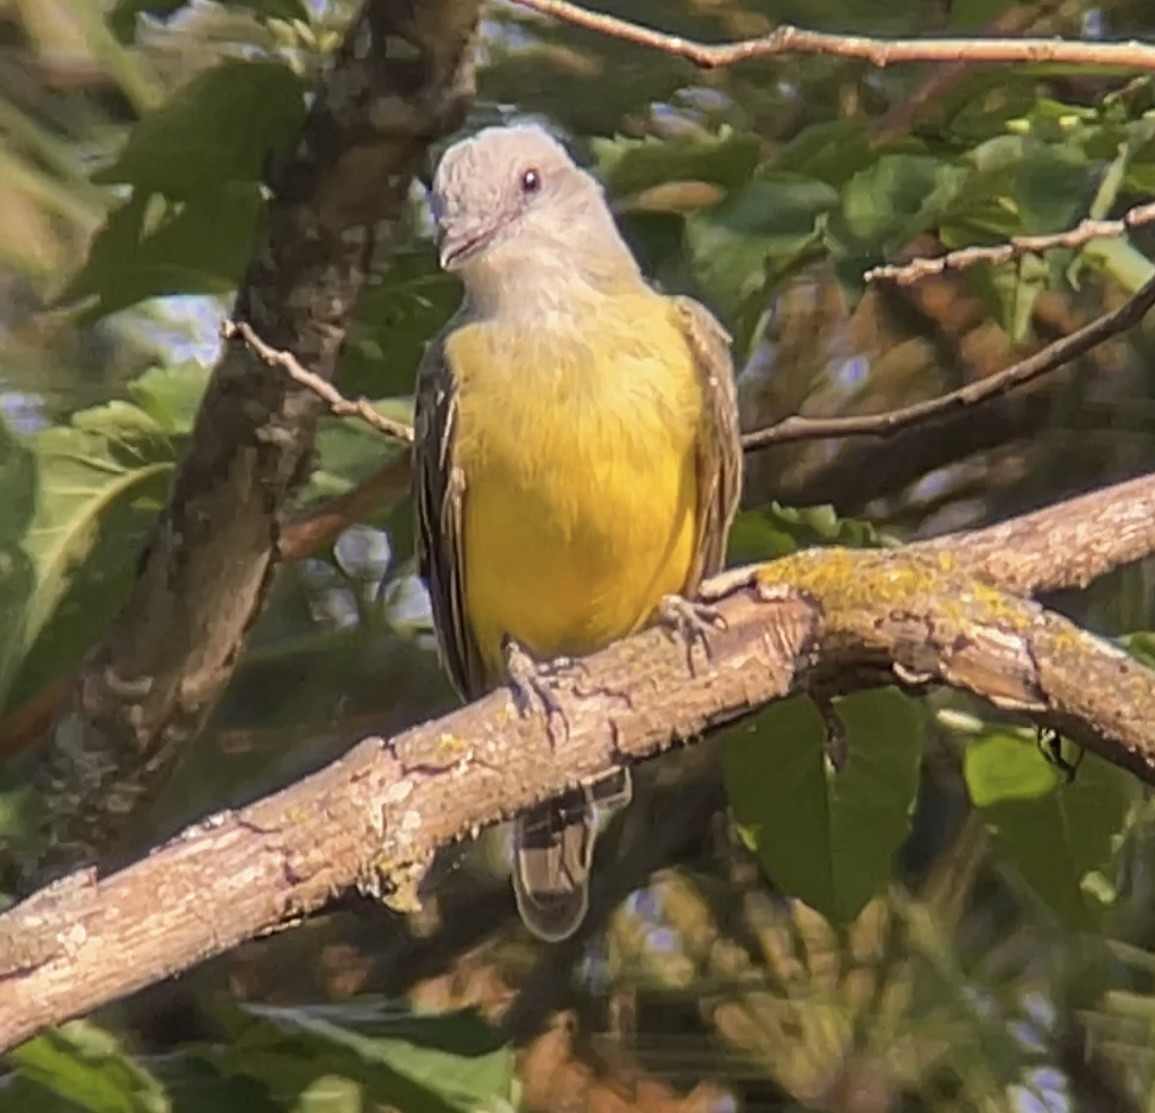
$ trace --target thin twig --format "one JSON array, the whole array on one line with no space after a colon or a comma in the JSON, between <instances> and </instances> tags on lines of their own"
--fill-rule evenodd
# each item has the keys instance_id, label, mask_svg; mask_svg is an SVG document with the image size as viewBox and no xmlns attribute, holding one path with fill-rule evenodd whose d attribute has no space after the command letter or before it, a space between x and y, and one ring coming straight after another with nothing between
<instances>
[{"instance_id":1,"label":"thin twig","mask_svg":"<svg viewBox=\"0 0 1155 1113\"><path fill-rule=\"evenodd\" d=\"M1012 237L1005 243L987 246L973 246L956 250L937 257L920 257L903 264L880 265L865 272L865 281L887 280L902 285L908 285L948 270L960 270L984 262L996 265L1006 263L1027 254L1038 254L1058 248L1078 248L1097 238L1117 238L1140 226L1155 221L1155 201L1133 207L1117 220L1084 219L1075 227L1059 233Z\"/></svg>"},{"instance_id":2,"label":"thin twig","mask_svg":"<svg viewBox=\"0 0 1155 1113\"><path fill-rule=\"evenodd\" d=\"M907 62L1054 63L1077 65L1098 65L1155 71L1155 46L1137 41L1109 43L1045 38L951 38L883 39L868 36L830 34L783 24L767 35L728 43L708 44L659 31L560 0L516 0L523 7L590 30L683 58L707 70L745 61L789 54L822 55L864 60L878 67Z\"/></svg>"},{"instance_id":3,"label":"thin twig","mask_svg":"<svg viewBox=\"0 0 1155 1113\"><path fill-rule=\"evenodd\" d=\"M247 322L227 320L221 325L221 334L226 341L239 338L265 363L285 372L294 380L311 391L327 404L334 416L357 416L374 429L386 436L409 445L413 439L413 430L410 425L387 418L376 411L367 399L348 399L328 381L308 371L292 353L274 348L261 339Z\"/></svg>"},{"instance_id":4,"label":"thin twig","mask_svg":"<svg viewBox=\"0 0 1155 1113\"><path fill-rule=\"evenodd\" d=\"M1104 341L1137 325L1155 303L1155 278L1151 278L1122 306L1101 316L1068 336L1055 341L1032 355L1000 372L946 394L879 414L824 418L792 416L774 425L748 433L743 438L743 450L750 451L792 441L859 436L887 437L907 427L992 398L1050 372L1083 355Z\"/></svg>"}]
</instances>

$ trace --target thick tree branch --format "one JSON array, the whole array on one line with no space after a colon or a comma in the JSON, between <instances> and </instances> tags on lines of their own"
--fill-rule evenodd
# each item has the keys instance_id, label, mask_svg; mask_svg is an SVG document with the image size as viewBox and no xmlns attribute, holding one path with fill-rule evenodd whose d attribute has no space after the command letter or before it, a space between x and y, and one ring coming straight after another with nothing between
<instances>
[{"instance_id":1,"label":"thick tree branch","mask_svg":"<svg viewBox=\"0 0 1155 1113\"><path fill-rule=\"evenodd\" d=\"M49 873L105 856L124 841L126 823L153 796L188 739L197 732L231 675L246 631L262 604L275 567L286 503L306 475L319 405L315 395L253 354L244 343L227 344L202 404L188 451L176 474L169 501L144 549L128 603L80 675L71 707L55 726L39 770L38 786L46 801L46 848L36 866ZM352 24L299 136L268 176L272 200L233 314L277 350L286 350L323 381L332 377L351 311L365 282L377 236L384 227L389 235L404 213L410 183L431 140L459 124L472 91L471 41L477 17L478 0L367 0Z\"/></svg>"},{"instance_id":2,"label":"thick tree branch","mask_svg":"<svg viewBox=\"0 0 1155 1113\"><path fill-rule=\"evenodd\" d=\"M879 67L900 63L934 62L947 63L1048 63L1126 67L1130 69L1155 70L1155 46L1141 42L1099 42L1041 38L944 38L894 39L818 32L782 23L768 35L727 43L707 44L672 35L562 0L518 0L519 5L571 24L687 60L704 69L722 68L746 61L785 55L818 55L862 60Z\"/></svg>"},{"instance_id":3,"label":"thick tree branch","mask_svg":"<svg viewBox=\"0 0 1155 1113\"><path fill-rule=\"evenodd\" d=\"M558 740L540 716L520 717L506 689L389 741L370 737L327 768L246 808L213 816L127 869L104 878L82 870L35 895L0 918L0 1045L11 1046L45 1025L79 1014L313 911L350 886L385 897L394 908L408 910L435 850L626 761L640 761L813 683L945 684L985 699L1005 712L1028 715L1155 784L1155 677L1122 652L1035 604L993 586L988 531L944 545L879 551L810 550L762 567L751 581L724 580L729 590L719 605L728 625L708 635L709 658L661 630L644 631L559 674L558 701L570 729ZM1020 582L1038 587L1088 574L1086 563L1048 545L1047 517L1061 536L1082 513L1107 523L1107 493L1100 504L1070 503L997 528L1037 547ZM1127 552L1137 556L1141 511L1155 495L1155 476L1120 488L1132 501Z\"/></svg>"},{"instance_id":4,"label":"thick tree branch","mask_svg":"<svg viewBox=\"0 0 1155 1113\"><path fill-rule=\"evenodd\" d=\"M944 535L911 547L917 550L939 554L962 554L968 569L1021 596L1064 589L1083 588L1102 575L1155 554L1155 476L1147 475L1089 493L1047 508L972 532Z\"/></svg>"}]
</instances>

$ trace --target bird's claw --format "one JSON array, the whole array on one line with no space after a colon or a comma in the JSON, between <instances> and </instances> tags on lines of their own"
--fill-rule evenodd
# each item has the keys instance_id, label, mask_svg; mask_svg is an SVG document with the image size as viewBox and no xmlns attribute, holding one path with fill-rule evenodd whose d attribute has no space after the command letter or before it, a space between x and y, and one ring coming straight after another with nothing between
<instances>
[{"instance_id":1,"label":"bird's claw","mask_svg":"<svg viewBox=\"0 0 1155 1113\"><path fill-rule=\"evenodd\" d=\"M507 638L504 646L506 670L519 714L526 718L539 709L545 714L551 746L556 749L557 745L568 736L569 723L556 693L557 672L575 665L574 658L559 657L546 662L537 661L513 639Z\"/></svg>"},{"instance_id":2,"label":"bird's claw","mask_svg":"<svg viewBox=\"0 0 1155 1113\"><path fill-rule=\"evenodd\" d=\"M695 645L700 645L709 660L711 655L706 635L710 632L725 629L727 624L723 616L715 605L685 598L679 595L666 595L660 602L657 613L658 621L674 635L679 637L686 643L689 669L694 672L693 650Z\"/></svg>"}]
</instances>

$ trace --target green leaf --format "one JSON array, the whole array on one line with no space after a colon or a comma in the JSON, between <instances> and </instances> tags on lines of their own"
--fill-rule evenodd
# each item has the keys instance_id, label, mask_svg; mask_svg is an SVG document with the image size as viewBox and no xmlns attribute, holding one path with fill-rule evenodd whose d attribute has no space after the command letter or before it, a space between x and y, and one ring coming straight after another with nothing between
<instances>
[{"instance_id":1,"label":"green leaf","mask_svg":"<svg viewBox=\"0 0 1155 1113\"><path fill-rule=\"evenodd\" d=\"M882 546L886 541L868 521L839 517L831 505L791 508L772 503L764 507L739 513L729 537L728 564L737 565L772 559L806 548L821 546L837 546L853 548L870 548Z\"/></svg>"},{"instance_id":2,"label":"green leaf","mask_svg":"<svg viewBox=\"0 0 1155 1113\"><path fill-rule=\"evenodd\" d=\"M1136 778L1089 752L1083 755L1071 782L1043 756L1034 738L1026 732L991 729L967 741L964 762L964 776L970 797L1003 854L1016 866L1026 881L1066 923L1078 930L1096 930L1115 899L1116 852L1140 802L1141 790Z\"/></svg>"},{"instance_id":3,"label":"green leaf","mask_svg":"<svg viewBox=\"0 0 1155 1113\"><path fill-rule=\"evenodd\" d=\"M970 268L969 279L972 286L980 294L992 316L1015 344L1022 344L1030 338L1034 307L1038 298L1051 284L1052 268L1045 260L1033 255L1027 255L999 267L983 264Z\"/></svg>"},{"instance_id":4,"label":"green leaf","mask_svg":"<svg viewBox=\"0 0 1155 1113\"><path fill-rule=\"evenodd\" d=\"M179 448L170 431L139 406L125 401L118 401L77 413L69 424L48 428L28 440L27 450L35 464L34 512L11 544L18 547L23 561L0 574L0 594L8 625L7 651L0 664L0 706L9 706L79 659L116 613L133 575L132 557L163 503ZM164 373L157 372L143 380L137 391L156 396ZM173 378L187 379L188 371L173 372Z\"/></svg>"},{"instance_id":5,"label":"green leaf","mask_svg":"<svg viewBox=\"0 0 1155 1113\"><path fill-rule=\"evenodd\" d=\"M807 127L782 147L774 160L774 166L777 171L820 180L839 188L852 176L869 166L875 156L872 150L870 133L863 118L814 123Z\"/></svg>"},{"instance_id":6,"label":"green leaf","mask_svg":"<svg viewBox=\"0 0 1155 1113\"><path fill-rule=\"evenodd\" d=\"M838 193L822 181L786 175L776 175L757 179L723 203L689 216L685 224L686 243L694 274L711 302L734 321L742 318L752 299L764 291L768 266L789 267L818 239L818 217L838 204Z\"/></svg>"},{"instance_id":7,"label":"green leaf","mask_svg":"<svg viewBox=\"0 0 1155 1113\"><path fill-rule=\"evenodd\" d=\"M835 923L849 923L890 878L892 858L908 831L918 783L924 724L922 706L893 688L857 693L834 702L847 739L847 764L840 773L834 772L825 751L826 729L820 714L808 697L795 697L775 704L724 737L722 759L727 792L744 839L758 855L770 878L790 895L799 898Z\"/></svg>"},{"instance_id":8,"label":"green leaf","mask_svg":"<svg viewBox=\"0 0 1155 1113\"><path fill-rule=\"evenodd\" d=\"M840 207L830 214L825 230L826 243L837 264L839 277L852 295L861 293L863 272L906 244L913 236L936 226L959 198L972 172L969 168L926 155L892 154L882 156L871 166L854 175L843 189Z\"/></svg>"},{"instance_id":9,"label":"green leaf","mask_svg":"<svg viewBox=\"0 0 1155 1113\"><path fill-rule=\"evenodd\" d=\"M262 179L266 156L298 128L304 116L304 89L300 77L281 63L229 61L198 74L160 107L135 126L115 163L93 175L94 182L131 184L141 194L160 193L173 200L193 201L207 193L219 195L229 183L256 183Z\"/></svg>"},{"instance_id":10,"label":"green leaf","mask_svg":"<svg viewBox=\"0 0 1155 1113\"><path fill-rule=\"evenodd\" d=\"M392 457L408 451L408 447L381 434L357 418L324 418L321 423L317 439L319 465L311 474L309 483L301 497L302 503L318 497L332 497L344 493L375 468L379 467ZM400 398L371 403L382 416L411 425L413 418L413 402L411 398ZM379 514L388 514L392 504L381 504Z\"/></svg>"},{"instance_id":11,"label":"green leaf","mask_svg":"<svg viewBox=\"0 0 1155 1113\"><path fill-rule=\"evenodd\" d=\"M747 181L758 163L760 143L755 135L723 128L716 135L700 132L663 139L652 138L635 139L618 136L611 140L594 139L591 144L599 173L611 194L624 198L634 197L653 187L664 187L676 182L702 182L717 185L727 190L736 188Z\"/></svg>"},{"instance_id":12,"label":"green leaf","mask_svg":"<svg viewBox=\"0 0 1155 1113\"><path fill-rule=\"evenodd\" d=\"M205 390L210 378L209 371L199 363L192 361L185 364L149 369L126 385L127 397L160 428L170 437L184 437L190 434Z\"/></svg>"},{"instance_id":13,"label":"green leaf","mask_svg":"<svg viewBox=\"0 0 1155 1113\"><path fill-rule=\"evenodd\" d=\"M208 191L188 202L168 202L157 195L147 201L140 192L110 214L93 239L85 263L56 301L61 306L92 300L78 316L86 323L149 298L174 294L221 294L234 288L249 259L254 231L263 206L258 186L235 184Z\"/></svg>"},{"instance_id":14,"label":"green leaf","mask_svg":"<svg viewBox=\"0 0 1155 1113\"><path fill-rule=\"evenodd\" d=\"M90 1113L167 1113L171 1106L164 1088L157 1079L126 1056L113 1037L88 1022L72 1022L20 1045L5 1057L21 1078Z\"/></svg>"},{"instance_id":15,"label":"green leaf","mask_svg":"<svg viewBox=\"0 0 1155 1113\"><path fill-rule=\"evenodd\" d=\"M22 660L25 645L30 638L28 628L29 618L28 601L34 594L37 577L36 567L24 544L26 535L36 511L40 481L40 463L29 439L18 437L0 419L0 504L4 509L0 516L0 620L4 633L0 643L0 707L3 703L5 678L11 676Z\"/></svg>"},{"instance_id":16,"label":"green leaf","mask_svg":"<svg viewBox=\"0 0 1155 1113\"><path fill-rule=\"evenodd\" d=\"M500 1034L471 1011L424 1016L394 1009L385 1003L363 1000L345 1005L286 1008L249 1004L242 1007L251 1022L240 1030L240 1041L214 1058L240 1074L268 1074L274 1092L283 1092L289 1086L300 1086L306 1075L330 1074L345 1075L362 1083L365 1102L439 1113L473 1111L513 1097L513 1053ZM291 1061L288 1074L280 1072Z\"/></svg>"},{"instance_id":17,"label":"green leaf","mask_svg":"<svg viewBox=\"0 0 1155 1113\"><path fill-rule=\"evenodd\" d=\"M1021 234L1040 234L1062 231L1073 225L1082 216L1094 192L1097 170L1089 165L1083 153L1070 145L1062 146L1030 142L1024 146L1024 157L1016 175L1012 196L1020 217Z\"/></svg>"}]
</instances>

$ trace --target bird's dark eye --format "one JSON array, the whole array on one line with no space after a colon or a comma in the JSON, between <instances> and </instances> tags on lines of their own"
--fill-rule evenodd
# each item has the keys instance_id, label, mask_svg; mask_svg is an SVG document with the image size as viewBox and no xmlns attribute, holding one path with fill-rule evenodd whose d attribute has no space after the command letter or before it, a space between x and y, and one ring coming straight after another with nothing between
<instances>
[{"instance_id":1,"label":"bird's dark eye","mask_svg":"<svg viewBox=\"0 0 1155 1113\"><path fill-rule=\"evenodd\" d=\"M523 194L528 195L536 193L541 188L541 177L539 172L534 168L529 168L523 171L520 181L520 187Z\"/></svg>"}]
</instances>

